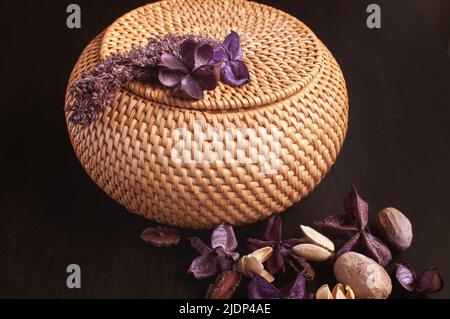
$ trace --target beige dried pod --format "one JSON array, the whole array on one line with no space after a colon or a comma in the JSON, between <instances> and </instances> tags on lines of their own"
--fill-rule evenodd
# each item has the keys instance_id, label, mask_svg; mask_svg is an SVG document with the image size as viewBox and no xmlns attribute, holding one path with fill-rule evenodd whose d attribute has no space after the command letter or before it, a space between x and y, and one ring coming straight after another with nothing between
<instances>
[{"instance_id":1,"label":"beige dried pod","mask_svg":"<svg viewBox=\"0 0 450 319\"><path fill-rule=\"evenodd\" d=\"M412 225L410 221L403 213L396 209L391 207L389 207L380 211L377 216L377 223L376 227L379 232L381 237L397 250L402 251L408 249L411 245L413 237Z\"/></svg>"},{"instance_id":2,"label":"beige dried pod","mask_svg":"<svg viewBox=\"0 0 450 319\"><path fill-rule=\"evenodd\" d=\"M308 241L310 243L321 247L331 252L334 252L335 248L334 243L328 238L312 228L307 226L301 225L300 227L305 237Z\"/></svg>"},{"instance_id":3,"label":"beige dried pod","mask_svg":"<svg viewBox=\"0 0 450 319\"><path fill-rule=\"evenodd\" d=\"M327 284L319 288L317 292L316 293L316 299L333 299L338 300L355 299L355 294L354 294L352 289L347 285L344 291L344 287L342 284L338 284L333 288L332 292Z\"/></svg>"},{"instance_id":4,"label":"beige dried pod","mask_svg":"<svg viewBox=\"0 0 450 319\"><path fill-rule=\"evenodd\" d=\"M311 261L320 262L328 260L332 255L332 252L329 251L324 248L321 247L313 244L300 244L292 248L292 250L294 254L307 260L307 261Z\"/></svg>"},{"instance_id":5,"label":"beige dried pod","mask_svg":"<svg viewBox=\"0 0 450 319\"><path fill-rule=\"evenodd\" d=\"M264 263L270 257L273 251L272 247L266 247L258 250L252 253L241 258L234 264L233 269L234 271L239 272L248 277L252 277L256 274L262 277L269 282L273 282L275 279L271 274L264 269L263 261Z\"/></svg>"},{"instance_id":6,"label":"beige dried pod","mask_svg":"<svg viewBox=\"0 0 450 319\"><path fill-rule=\"evenodd\" d=\"M334 288L332 292L333 299L347 299L345 293L344 288L342 284L337 284Z\"/></svg>"},{"instance_id":7,"label":"beige dried pod","mask_svg":"<svg viewBox=\"0 0 450 319\"><path fill-rule=\"evenodd\" d=\"M355 293L354 292L352 288L348 285L346 285L345 289L346 291L346 295L345 293L346 299L356 299Z\"/></svg>"},{"instance_id":8,"label":"beige dried pod","mask_svg":"<svg viewBox=\"0 0 450 319\"><path fill-rule=\"evenodd\" d=\"M323 299L321 300L328 299L334 299L329 287L328 284L326 284L319 288L316 294L316 299Z\"/></svg>"},{"instance_id":9,"label":"beige dried pod","mask_svg":"<svg viewBox=\"0 0 450 319\"><path fill-rule=\"evenodd\" d=\"M384 268L373 260L361 254L354 252L349 252L340 256L336 261L334 267L334 273L337 280L343 284L350 286L358 299L386 299L392 293L392 282L389 275Z\"/></svg>"}]
</instances>

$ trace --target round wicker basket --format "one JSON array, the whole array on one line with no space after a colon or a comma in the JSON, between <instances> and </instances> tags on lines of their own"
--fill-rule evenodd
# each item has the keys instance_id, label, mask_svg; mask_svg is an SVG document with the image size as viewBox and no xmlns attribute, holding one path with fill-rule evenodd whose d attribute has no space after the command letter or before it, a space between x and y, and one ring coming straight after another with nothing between
<instances>
[{"instance_id":1,"label":"round wicker basket","mask_svg":"<svg viewBox=\"0 0 450 319\"><path fill-rule=\"evenodd\" d=\"M238 225L259 221L280 212L306 196L321 180L333 165L345 138L348 119L348 100L344 78L339 66L331 54L310 29L294 17L268 6L242 0L204 1L173 0L153 3L134 10L120 18L88 45L77 62L69 81L69 86L85 72L114 52L128 52L132 47L145 44L151 36L163 36L169 33L194 33L222 40L231 30L238 32L243 39L244 59L251 76L251 83L235 89L222 83L213 91L207 92L203 100L193 102L172 97L163 88L137 81L130 83L116 95L114 103L97 122L86 128L68 122L68 131L77 156L92 179L111 197L133 212L160 223L189 228L211 228L222 222ZM173 151L178 142L176 132L193 137L196 131L207 132L211 129L215 132L238 132L229 139L225 152L215 149L216 155L230 154L235 160L224 160L224 156L201 161L175 160ZM211 140L193 138L184 144L184 154L211 153ZM269 154L270 161L261 161L261 154ZM269 132L265 136L250 133Z\"/></svg>"}]
</instances>

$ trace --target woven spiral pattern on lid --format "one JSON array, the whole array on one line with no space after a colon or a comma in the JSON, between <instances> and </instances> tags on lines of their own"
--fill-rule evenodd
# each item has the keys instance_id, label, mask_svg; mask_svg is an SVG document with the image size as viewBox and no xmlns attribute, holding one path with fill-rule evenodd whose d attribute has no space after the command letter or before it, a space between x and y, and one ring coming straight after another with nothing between
<instances>
[{"instance_id":1,"label":"woven spiral pattern on lid","mask_svg":"<svg viewBox=\"0 0 450 319\"><path fill-rule=\"evenodd\" d=\"M131 211L155 221L180 227L211 228L222 222L238 225L265 219L275 212L281 212L307 195L322 179L334 163L345 138L348 118L348 101L344 78L338 64L324 45L305 25L292 16L267 6L241 0L219 1L199 1L173 0L153 3L130 12L119 19L89 44L76 64L69 81L69 85L78 79L82 73L90 69L112 53L129 51L132 47L145 44L148 38L173 33L196 33L222 40L232 29L243 36L244 60L251 74L251 83L235 89L221 83L216 90L208 92L203 100L194 102L171 97L163 88L136 81L130 83L118 93L114 102L101 119L87 129L68 123L68 130L76 153L87 172L104 191ZM276 130L279 149L276 170L267 173L254 161L239 162L231 161L219 162L181 163L174 161L171 153L176 141L173 135L181 128L193 133L198 122L203 132L209 129L230 130ZM250 134L239 146L246 158L250 158L264 146ZM192 149L207 152L210 146L208 141L192 141Z\"/></svg>"}]
</instances>

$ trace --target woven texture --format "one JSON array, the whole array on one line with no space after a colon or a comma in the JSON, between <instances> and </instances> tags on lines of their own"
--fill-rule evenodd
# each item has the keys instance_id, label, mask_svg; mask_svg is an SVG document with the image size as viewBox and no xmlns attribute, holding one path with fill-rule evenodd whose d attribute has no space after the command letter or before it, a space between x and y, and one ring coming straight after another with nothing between
<instances>
[{"instance_id":1,"label":"woven texture","mask_svg":"<svg viewBox=\"0 0 450 319\"><path fill-rule=\"evenodd\" d=\"M93 40L83 52L70 76L69 85L111 53L129 51L132 47L145 44L151 36L163 36L168 33L196 33L222 40L232 29L243 37L244 61L248 66L252 82L239 88L233 88L221 83L214 91L206 92L204 100L193 102L172 97L163 88L136 81L130 83L116 95L115 101L99 121L87 129L68 123L69 134L78 158L92 179L110 196L130 211L164 224L194 228L211 228L222 222L238 225L259 221L284 210L307 195L321 180L333 165L345 138L348 118L348 100L344 78L338 64L324 45L304 24L286 13L264 5L240 0L222 1L196 1L175 0L152 3L126 14ZM232 129L245 130L276 129L278 146L276 169L265 172L257 162L223 161L188 163L175 161L172 154L177 129L193 132L199 122L202 131L212 128L224 131ZM238 145L244 157L249 158L263 147L249 135ZM193 140L192 149L208 152L209 143Z\"/></svg>"}]
</instances>

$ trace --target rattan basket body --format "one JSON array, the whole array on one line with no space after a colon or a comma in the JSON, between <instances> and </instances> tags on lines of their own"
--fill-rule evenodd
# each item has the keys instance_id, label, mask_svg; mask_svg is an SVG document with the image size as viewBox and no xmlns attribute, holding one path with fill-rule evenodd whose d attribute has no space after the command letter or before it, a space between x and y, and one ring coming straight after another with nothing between
<instances>
[{"instance_id":1,"label":"rattan basket body","mask_svg":"<svg viewBox=\"0 0 450 319\"><path fill-rule=\"evenodd\" d=\"M243 36L244 60L251 74L251 83L235 89L221 83L214 91L208 92L203 100L194 102L171 97L163 88L140 82L132 82L117 94L115 101L101 119L87 129L68 123L69 134L77 156L92 179L111 197L133 212L160 223L189 228L211 228L222 222L238 225L265 219L275 212L281 212L307 195L321 180L332 166L343 143L347 128L348 112L347 92L343 75L337 63L325 46L304 24L286 13L264 5L240 0L222 1L200 1L177 0L157 2L137 9L120 18L88 45L77 62L68 85L79 79L81 73L87 71L113 52L126 52L135 46L145 44L150 36L163 36L168 33L194 33L222 39L233 29ZM178 162L173 158L174 138L177 129L193 133L197 124L204 130L211 128L222 130L277 130L277 164L270 170L264 170L258 161L222 161ZM250 133L240 141L241 156L252 159L255 151L262 149L261 140L254 142ZM192 139L191 150L206 151L208 142Z\"/></svg>"}]
</instances>

